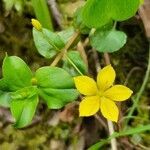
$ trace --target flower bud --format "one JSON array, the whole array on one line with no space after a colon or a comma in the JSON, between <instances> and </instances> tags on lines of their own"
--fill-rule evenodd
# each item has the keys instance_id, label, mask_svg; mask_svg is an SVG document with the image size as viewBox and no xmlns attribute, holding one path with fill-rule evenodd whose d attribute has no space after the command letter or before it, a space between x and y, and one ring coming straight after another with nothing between
<instances>
[{"instance_id":1,"label":"flower bud","mask_svg":"<svg viewBox=\"0 0 150 150\"><path fill-rule=\"evenodd\" d=\"M31 19L31 22L34 28L40 31L42 28L42 26L39 21L35 19Z\"/></svg>"}]
</instances>

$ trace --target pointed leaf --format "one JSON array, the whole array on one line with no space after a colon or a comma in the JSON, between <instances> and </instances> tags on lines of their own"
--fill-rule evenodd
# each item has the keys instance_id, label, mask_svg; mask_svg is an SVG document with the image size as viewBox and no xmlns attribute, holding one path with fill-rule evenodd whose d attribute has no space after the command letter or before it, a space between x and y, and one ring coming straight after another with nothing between
<instances>
[{"instance_id":1,"label":"pointed leaf","mask_svg":"<svg viewBox=\"0 0 150 150\"><path fill-rule=\"evenodd\" d=\"M48 30L48 29L43 28L42 31L39 31L33 28L33 36L35 45L39 53L46 58L51 58L57 54L64 46L65 45L64 42L63 42L58 34Z\"/></svg>"}]
</instances>

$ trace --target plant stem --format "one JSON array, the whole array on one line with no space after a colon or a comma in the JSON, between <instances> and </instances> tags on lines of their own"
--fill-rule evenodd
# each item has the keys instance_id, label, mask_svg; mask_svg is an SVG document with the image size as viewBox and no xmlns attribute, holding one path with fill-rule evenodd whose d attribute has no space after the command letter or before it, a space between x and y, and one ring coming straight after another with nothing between
<instances>
[{"instance_id":1,"label":"plant stem","mask_svg":"<svg viewBox=\"0 0 150 150\"><path fill-rule=\"evenodd\" d=\"M62 28L62 17L63 17L61 13L59 11L58 6L56 0L47 0L48 3L53 15L53 17L56 21L60 28Z\"/></svg>"},{"instance_id":2,"label":"plant stem","mask_svg":"<svg viewBox=\"0 0 150 150\"><path fill-rule=\"evenodd\" d=\"M86 53L83 45L81 41L77 44L77 49L79 52L83 60L87 67L88 67L88 61Z\"/></svg>"},{"instance_id":3,"label":"plant stem","mask_svg":"<svg viewBox=\"0 0 150 150\"><path fill-rule=\"evenodd\" d=\"M82 73L74 63L66 54L65 56L69 62L76 70L80 75L84 75Z\"/></svg>"},{"instance_id":4,"label":"plant stem","mask_svg":"<svg viewBox=\"0 0 150 150\"><path fill-rule=\"evenodd\" d=\"M77 38L79 35L79 31L76 31L70 39L65 46L61 51L56 57L53 62L52 62L50 66L56 66L61 59L64 55L74 42Z\"/></svg>"},{"instance_id":5,"label":"plant stem","mask_svg":"<svg viewBox=\"0 0 150 150\"><path fill-rule=\"evenodd\" d=\"M108 129L109 127L109 132L110 136L115 132L114 129L113 122L108 120L107 119ZM117 150L117 142L116 138L112 138L111 141L111 146L112 150ZM110 58L108 53L104 53L104 57L106 65L109 65L110 63Z\"/></svg>"},{"instance_id":6,"label":"plant stem","mask_svg":"<svg viewBox=\"0 0 150 150\"><path fill-rule=\"evenodd\" d=\"M115 30L117 25L117 21L114 21L113 30Z\"/></svg>"},{"instance_id":7,"label":"plant stem","mask_svg":"<svg viewBox=\"0 0 150 150\"><path fill-rule=\"evenodd\" d=\"M127 119L126 123L126 127L127 126L130 119L130 117L131 117L138 104L141 97L146 87L146 85L148 81L150 74L150 40L149 42L149 52L148 61L148 65L144 79L143 83L142 84L140 89L135 98L132 98L134 103L133 104L133 105L128 114L127 117L128 118L129 118L129 119Z\"/></svg>"},{"instance_id":8,"label":"plant stem","mask_svg":"<svg viewBox=\"0 0 150 150\"><path fill-rule=\"evenodd\" d=\"M115 131L114 132L114 127L112 121L107 120L107 121L109 132L110 137ZM117 150L117 142L115 138L112 138L111 141L111 149L113 150ZM108 65L110 64L110 58L108 53L104 53L105 64ZM100 68L100 64L99 61L96 61L97 73L99 71L101 67ZM97 53L94 49L93 52L96 57L97 58L98 58Z\"/></svg>"},{"instance_id":9,"label":"plant stem","mask_svg":"<svg viewBox=\"0 0 150 150\"><path fill-rule=\"evenodd\" d=\"M107 120L108 127L109 129L109 133L111 137L112 133L113 135L115 131L114 132L114 127L112 121ZM117 150L117 142L115 138L112 138L111 141L111 146L112 150Z\"/></svg>"},{"instance_id":10,"label":"plant stem","mask_svg":"<svg viewBox=\"0 0 150 150\"><path fill-rule=\"evenodd\" d=\"M98 114L95 114L94 116L100 124L101 127L101 125L105 128L106 132L108 127L107 126L107 125L103 120L103 118L102 120Z\"/></svg>"},{"instance_id":11,"label":"plant stem","mask_svg":"<svg viewBox=\"0 0 150 150\"><path fill-rule=\"evenodd\" d=\"M102 147L106 144L112 139L121 137L125 136L132 135L140 133L147 131L150 131L150 125L140 126L142 125L135 127L134 127L127 130L123 130L119 132L114 132L114 134L113 134L109 137L106 139L102 140L99 142L93 145L89 148L87 149L90 150L98 150L102 149Z\"/></svg>"}]
</instances>

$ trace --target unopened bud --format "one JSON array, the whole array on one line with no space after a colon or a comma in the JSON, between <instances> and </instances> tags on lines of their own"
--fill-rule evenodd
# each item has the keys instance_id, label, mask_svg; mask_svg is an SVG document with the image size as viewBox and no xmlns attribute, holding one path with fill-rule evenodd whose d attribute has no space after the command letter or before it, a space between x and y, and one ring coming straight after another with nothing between
<instances>
[{"instance_id":1,"label":"unopened bud","mask_svg":"<svg viewBox=\"0 0 150 150\"><path fill-rule=\"evenodd\" d=\"M34 28L40 31L42 28L42 26L39 21L35 19L31 19L31 22Z\"/></svg>"},{"instance_id":2,"label":"unopened bud","mask_svg":"<svg viewBox=\"0 0 150 150\"><path fill-rule=\"evenodd\" d=\"M31 80L31 84L33 85L37 85L37 79L33 77Z\"/></svg>"}]
</instances>

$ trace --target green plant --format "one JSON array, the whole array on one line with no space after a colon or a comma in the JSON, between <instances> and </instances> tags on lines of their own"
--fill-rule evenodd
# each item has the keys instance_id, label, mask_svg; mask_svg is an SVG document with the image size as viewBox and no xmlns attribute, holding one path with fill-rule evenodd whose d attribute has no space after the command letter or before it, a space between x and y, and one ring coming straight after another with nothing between
<instances>
[{"instance_id":1,"label":"green plant","mask_svg":"<svg viewBox=\"0 0 150 150\"><path fill-rule=\"evenodd\" d=\"M37 17L39 21L32 19L33 29L33 39L38 52L44 58L53 62L50 65L39 68L36 72L33 73L25 62L20 58L16 56L5 56L2 67L2 73L3 77L0 81L0 105L6 107L10 107L12 115L15 119L15 128L21 128L30 124L35 114L39 99L44 101L47 105L49 109L59 109L63 107L67 104L78 99L79 93L75 87L75 77L81 75L88 75L88 69L83 52L76 51L76 46L81 40L81 35L85 35L89 40L89 46L97 51L97 52L106 54L118 51L126 44L127 36L123 31L117 31L116 26L117 22L126 20L134 16L142 0L126 0L122 1L118 0L88 0L83 7L79 8L74 18L74 27L68 27L68 29L57 32L52 31L52 25L50 20L46 22L47 19L42 19L43 14L46 18L50 18L48 11L44 4L40 6L36 4L34 0L32 0L33 4L37 13ZM112 139L120 136L133 134L141 131L149 130L150 126L143 126L144 129L138 128L125 131L113 134L113 123L108 121L109 128L111 136L107 140L97 144L95 149L108 142L108 140L112 140L112 148L116 147L115 143ZM136 98L136 102L133 106L129 115L130 118L137 104L145 86L149 75L149 67L141 90ZM113 120L118 121L118 112L114 119ZM110 116L107 112L107 107L104 113ZM129 98L132 92L130 90L128 98ZM111 84L107 88L113 85L111 81ZM110 78L108 73L108 81ZM125 93L121 92L122 96ZM42 6L45 8L38 8ZM108 84L107 80L105 84ZM82 40L87 40L83 38ZM107 118L111 120L108 116Z\"/></svg>"}]
</instances>

